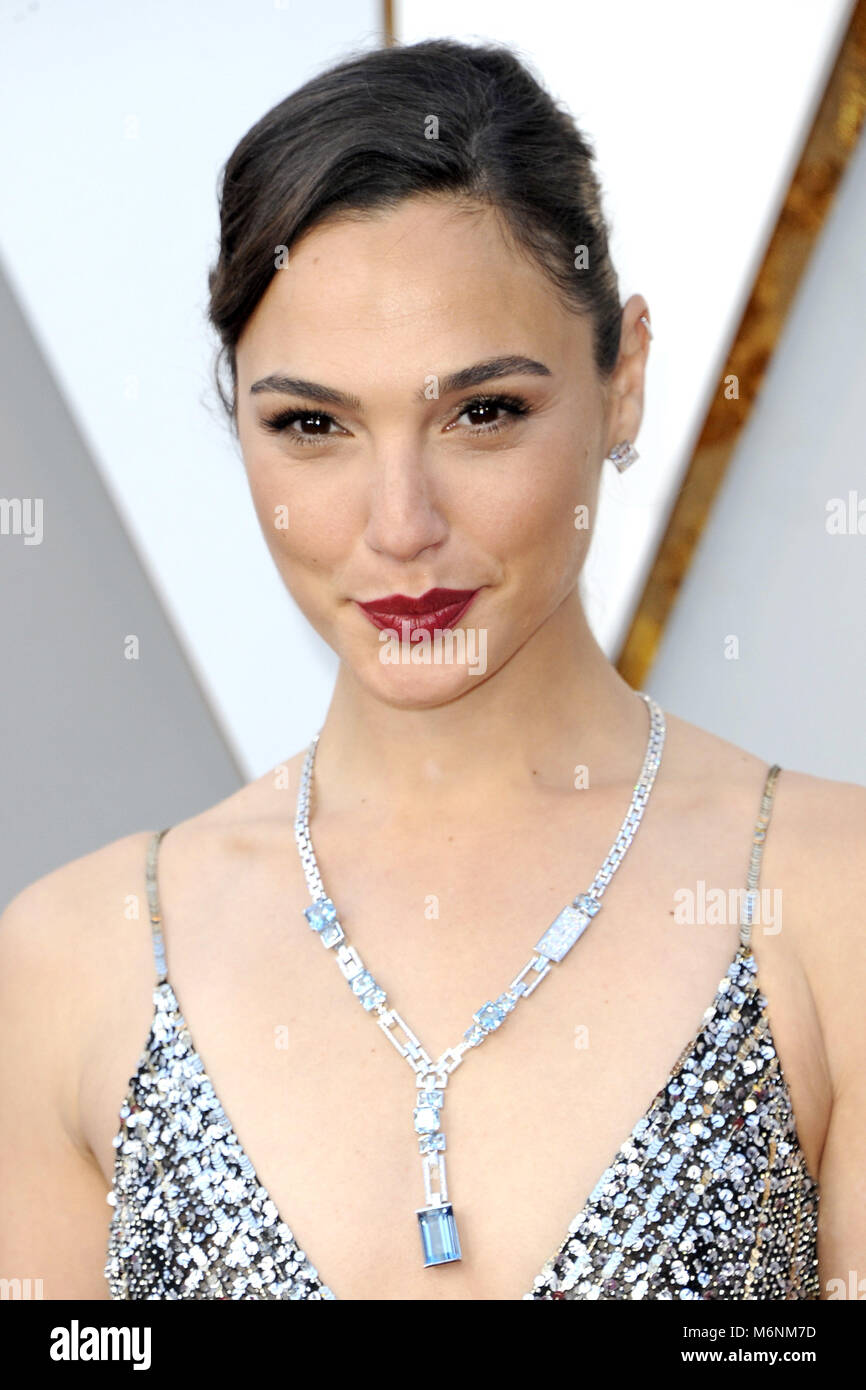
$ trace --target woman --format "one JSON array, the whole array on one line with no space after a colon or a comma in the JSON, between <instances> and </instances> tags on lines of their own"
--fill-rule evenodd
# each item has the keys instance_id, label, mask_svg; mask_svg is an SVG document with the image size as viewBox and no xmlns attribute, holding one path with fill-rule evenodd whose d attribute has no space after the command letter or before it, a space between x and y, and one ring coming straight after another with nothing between
<instances>
[{"instance_id":1,"label":"woman","mask_svg":"<svg viewBox=\"0 0 866 1390\"><path fill-rule=\"evenodd\" d=\"M589 145L508 50L439 41L356 56L297 90L246 134L226 165L210 308L229 374L221 385L266 541L290 595L340 659L319 743L168 832L131 834L50 874L18 895L3 917L3 1274L43 1271L45 1297L439 1299L812 1299L863 1266L864 1042L859 1002L866 980L862 925L865 789L782 770L660 709L621 680L588 629L578 590L605 459L633 461L651 336L648 305L639 294L620 303ZM691 911L703 887L737 910Z\"/></svg>"}]
</instances>

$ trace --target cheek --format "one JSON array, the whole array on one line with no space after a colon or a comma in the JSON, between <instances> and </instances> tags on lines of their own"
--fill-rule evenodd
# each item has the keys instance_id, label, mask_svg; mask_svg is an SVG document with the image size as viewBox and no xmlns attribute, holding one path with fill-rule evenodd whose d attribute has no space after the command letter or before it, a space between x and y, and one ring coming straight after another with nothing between
<instances>
[{"instance_id":1,"label":"cheek","mask_svg":"<svg viewBox=\"0 0 866 1390\"><path fill-rule=\"evenodd\" d=\"M359 523L345 481L341 484L336 470L322 470L316 475L311 472L315 465L290 465L263 463L248 467L248 480L257 516L270 551L283 573L308 570L327 572L337 566L350 548Z\"/></svg>"},{"instance_id":2,"label":"cheek","mask_svg":"<svg viewBox=\"0 0 866 1390\"><path fill-rule=\"evenodd\" d=\"M520 459L512 458L495 486L487 490L484 507L475 514L484 520L473 528L476 537L485 549L499 558L505 568L517 576L532 571L537 578L533 587L558 591L575 581L589 544L589 531L575 526L576 508L585 505L591 514L594 507L586 451L572 446L567 448L553 446Z\"/></svg>"}]
</instances>

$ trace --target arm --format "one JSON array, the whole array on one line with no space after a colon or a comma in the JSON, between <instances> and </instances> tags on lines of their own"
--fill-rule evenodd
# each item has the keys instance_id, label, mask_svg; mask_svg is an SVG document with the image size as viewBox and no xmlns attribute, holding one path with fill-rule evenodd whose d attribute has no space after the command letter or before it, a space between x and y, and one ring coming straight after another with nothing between
<instances>
[{"instance_id":1,"label":"arm","mask_svg":"<svg viewBox=\"0 0 866 1390\"><path fill-rule=\"evenodd\" d=\"M830 1078L831 1113L819 1170L819 1267L822 1298L866 1298L866 788L855 784L815 780L810 790L802 844L807 850L817 848L816 869L810 888L809 930L801 938L801 950L820 1021Z\"/></svg>"},{"instance_id":2,"label":"arm","mask_svg":"<svg viewBox=\"0 0 866 1390\"><path fill-rule=\"evenodd\" d=\"M107 1183L79 1133L77 1100L82 1050L82 992L75 960L77 940L66 869L59 869L27 888L12 901L0 919L0 1280L31 1280L31 1298L108 1299L108 1288L101 1274L112 1209L106 1204ZM6 1286L6 1296L19 1296Z\"/></svg>"},{"instance_id":3,"label":"arm","mask_svg":"<svg viewBox=\"0 0 866 1390\"><path fill-rule=\"evenodd\" d=\"M833 925L831 938L827 943L823 968L817 979L825 1040L832 1079L832 1112L818 1176L820 1190L819 1261L822 1298L866 1299L866 813L860 805L859 863L851 866L851 877L846 886L842 915ZM846 867L840 862L838 871L844 875Z\"/></svg>"},{"instance_id":4,"label":"arm","mask_svg":"<svg viewBox=\"0 0 866 1390\"><path fill-rule=\"evenodd\" d=\"M866 1299L866 1137L864 1119L866 1111L866 1092L861 1071L859 1084L852 1076L843 1082L834 1096L833 1111L819 1174L820 1189L819 1258L822 1298ZM860 1043L860 1068L866 1068L866 1050Z\"/></svg>"}]
</instances>

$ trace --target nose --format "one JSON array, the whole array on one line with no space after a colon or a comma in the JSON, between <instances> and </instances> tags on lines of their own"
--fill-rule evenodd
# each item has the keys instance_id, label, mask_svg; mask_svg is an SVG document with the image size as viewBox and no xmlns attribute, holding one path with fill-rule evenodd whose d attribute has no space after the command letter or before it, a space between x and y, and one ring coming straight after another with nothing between
<instances>
[{"instance_id":1,"label":"nose","mask_svg":"<svg viewBox=\"0 0 866 1390\"><path fill-rule=\"evenodd\" d=\"M424 462L420 450L403 442L379 452L372 465L369 487L365 540L373 551L400 561L412 560L426 549L441 544L448 534L448 524L436 494L435 482Z\"/></svg>"}]
</instances>

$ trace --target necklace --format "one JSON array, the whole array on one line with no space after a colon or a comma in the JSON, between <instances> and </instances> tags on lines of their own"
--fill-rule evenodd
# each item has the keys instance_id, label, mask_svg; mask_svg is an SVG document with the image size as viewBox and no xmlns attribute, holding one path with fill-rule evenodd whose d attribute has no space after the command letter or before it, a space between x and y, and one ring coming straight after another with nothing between
<instances>
[{"instance_id":1,"label":"necklace","mask_svg":"<svg viewBox=\"0 0 866 1390\"><path fill-rule=\"evenodd\" d=\"M396 1010L387 1003L386 994L366 968L356 949L347 943L333 900L325 893L312 844L309 821L313 768L320 731L312 738L300 777L295 824L295 836L312 904L303 912L325 948L332 949L339 968L355 995L415 1072L417 1093L414 1106L414 1126L422 1159L425 1205L416 1209L425 1266L434 1266L463 1258L452 1205L448 1199L445 1165L446 1140L440 1122L448 1079L467 1053L498 1029L521 1000L529 997L551 970L552 963L560 963L599 911L603 894L637 832L659 766L665 735L664 713L652 697L639 691L650 713L650 732L644 761L627 813L609 853L587 891L566 905L537 941L530 960L496 999L487 1001L472 1016L473 1022L457 1045L448 1048L434 1061Z\"/></svg>"}]
</instances>

